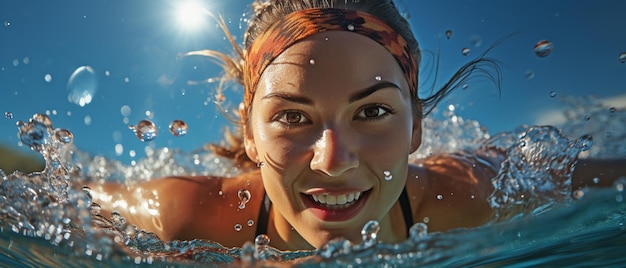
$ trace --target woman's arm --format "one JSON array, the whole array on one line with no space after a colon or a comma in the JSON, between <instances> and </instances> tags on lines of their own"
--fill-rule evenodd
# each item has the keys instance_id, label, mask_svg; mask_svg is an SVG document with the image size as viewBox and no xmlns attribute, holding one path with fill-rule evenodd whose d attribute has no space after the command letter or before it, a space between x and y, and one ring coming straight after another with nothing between
<instances>
[{"instance_id":1,"label":"woman's arm","mask_svg":"<svg viewBox=\"0 0 626 268\"><path fill-rule=\"evenodd\" d=\"M257 173L253 172L234 178L194 177L168 177L144 182L128 187L124 185L113 183L91 186L92 200L102 206L101 215L109 218L114 210L119 213L128 222L146 231L155 233L163 241L176 240L209 239L220 243L225 246L240 246L246 241L253 239L256 225L249 226L248 221L256 221L263 197L264 189ZM250 194L250 199L243 209L239 208L240 200L238 192L243 189L248 190ZM240 230L236 230L235 225L243 226Z\"/></svg>"},{"instance_id":2,"label":"woman's arm","mask_svg":"<svg viewBox=\"0 0 626 268\"><path fill-rule=\"evenodd\" d=\"M577 190L586 187L611 187L615 181L621 177L626 179L626 159L579 159L572 176L572 190Z\"/></svg>"},{"instance_id":3,"label":"woman's arm","mask_svg":"<svg viewBox=\"0 0 626 268\"><path fill-rule=\"evenodd\" d=\"M210 180L205 177L171 177L142 182L131 186L115 183L107 183L103 185L96 185L91 187L91 194L94 202L99 204L102 208L101 216L110 217L112 212L117 212L125 218L127 222L135 225L139 228L154 233L165 241L177 238L182 229L194 219L194 210L199 209L198 203L208 202L209 192L215 191L216 197L221 187L221 180L217 179Z\"/></svg>"}]
</instances>

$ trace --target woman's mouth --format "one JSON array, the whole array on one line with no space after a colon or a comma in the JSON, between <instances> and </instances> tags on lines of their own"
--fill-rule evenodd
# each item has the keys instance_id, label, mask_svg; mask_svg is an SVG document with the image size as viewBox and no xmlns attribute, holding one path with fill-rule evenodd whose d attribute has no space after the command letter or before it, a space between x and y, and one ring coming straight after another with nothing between
<instances>
[{"instance_id":1,"label":"woman's mouth","mask_svg":"<svg viewBox=\"0 0 626 268\"><path fill-rule=\"evenodd\" d=\"M304 202L308 209L317 217L325 221L344 221L354 217L363 207L367 198L369 191L364 192L355 192L343 194L334 194L328 193L307 195L302 193Z\"/></svg>"},{"instance_id":2,"label":"woman's mouth","mask_svg":"<svg viewBox=\"0 0 626 268\"><path fill-rule=\"evenodd\" d=\"M312 198L318 203L325 206L330 209L340 209L349 207L355 203L359 199L362 194L361 192L352 193L339 195L330 195L326 194L318 195L311 195Z\"/></svg>"}]
</instances>

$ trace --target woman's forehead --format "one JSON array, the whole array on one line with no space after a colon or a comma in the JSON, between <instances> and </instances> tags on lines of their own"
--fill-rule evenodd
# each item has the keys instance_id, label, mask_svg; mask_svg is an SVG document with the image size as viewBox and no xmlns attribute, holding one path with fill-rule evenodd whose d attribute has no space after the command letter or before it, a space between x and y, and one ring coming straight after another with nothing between
<instances>
[{"instance_id":1,"label":"woman's forehead","mask_svg":"<svg viewBox=\"0 0 626 268\"><path fill-rule=\"evenodd\" d=\"M261 84L282 84L287 83L296 84L300 86L304 83L314 82L318 85L347 85L352 84L356 87L366 87L380 80L392 81L397 84L406 84L402 70L393 56L381 45L367 37L354 33L342 31L330 31L313 35L291 46L284 51L266 68L261 77Z\"/></svg>"}]
</instances>

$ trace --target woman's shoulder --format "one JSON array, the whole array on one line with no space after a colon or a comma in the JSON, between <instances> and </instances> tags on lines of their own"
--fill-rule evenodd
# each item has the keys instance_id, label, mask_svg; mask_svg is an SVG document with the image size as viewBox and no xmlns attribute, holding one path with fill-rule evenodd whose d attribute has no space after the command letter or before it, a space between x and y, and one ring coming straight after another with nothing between
<instances>
[{"instance_id":1,"label":"woman's shoulder","mask_svg":"<svg viewBox=\"0 0 626 268\"><path fill-rule=\"evenodd\" d=\"M409 169L409 174L407 182L407 186L410 195L412 194L419 198L412 198L413 217L416 222L424 222L428 224L429 230L438 231L461 227L471 227L481 225L491 218L492 212L487 200L493 189L490 182L495 173L468 159L451 154L441 154L432 156L416 162Z\"/></svg>"}]
</instances>

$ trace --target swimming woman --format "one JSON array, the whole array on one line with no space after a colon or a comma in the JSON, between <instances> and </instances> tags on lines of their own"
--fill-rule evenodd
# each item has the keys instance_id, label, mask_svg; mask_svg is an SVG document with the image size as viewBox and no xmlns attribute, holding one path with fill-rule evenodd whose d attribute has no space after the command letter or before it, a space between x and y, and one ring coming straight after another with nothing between
<instances>
[{"instance_id":1,"label":"swimming woman","mask_svg":"<svg viewBox=\"0 0 626 268\"><path fill-rule=\"evenodd\" d=\"M335 238L343 237L355 242L361 242L360 228L372 219L380 222L378 240L390 243L406 240L409 228L416 222L426 222L430 231L442 231L460 227L474 227L487 223L494 213L487 200L493 189L490 179L496 175L503 156L494 151L466 158L456 154L436 155L409 165L408 156L421 145L423 114L451 89L443 89L430 98L418 99L418 68L420 53L417 42L407 22L401 16L391 0L305 0L301 1L274 0L254 3L255 13L246 32L243 50L236 48L241 59L232 59L210 50L202 53L222 60L227 75L243 84L245 92L240 108L241 136L231 135L232 147L213 147L218 154L231 157L238 164L254 163L253 170L235 178L195 176L163 178L137 184L130 188L110 184L92 188L95 201L108 211L118 211L131 223L156 234L163 240L182 239L209 239L227 246L239 246L261 234L267 234L271 240L270 245L282 250L314 249ZM626 172L614 162L579 160L574 175L574 188L587 185L585 178L606 176L605 183ZM481 63L480 59L463 67L452 80L468 73L471 67ZM602 175L592 168L605 164ZM240 206L242 193L248 202ZM145 209L148 199L152 209ZM444 192L445 198L436 198Z\"/></svg>"}]
</instances>

